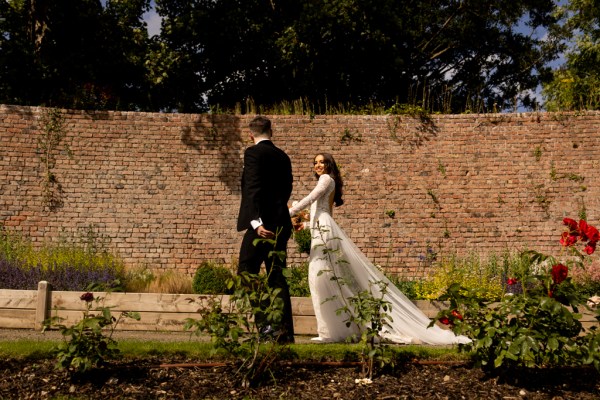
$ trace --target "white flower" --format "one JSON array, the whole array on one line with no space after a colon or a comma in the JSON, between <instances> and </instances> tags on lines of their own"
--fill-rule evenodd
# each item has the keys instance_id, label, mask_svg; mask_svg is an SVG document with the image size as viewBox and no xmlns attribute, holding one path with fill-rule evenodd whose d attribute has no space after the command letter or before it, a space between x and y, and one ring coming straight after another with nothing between
<instances>
[{"instance_id":1,"label":"white flower","mask_svg":"<svg viewBox=\"0 0 600 400\"><path fill-rule=\"evenodd\" d=\"M600 303L600 296L593 296L589 299L588 300L587 305L592 308L593 308L597 307Z\"/></svg>"}]
</instances>

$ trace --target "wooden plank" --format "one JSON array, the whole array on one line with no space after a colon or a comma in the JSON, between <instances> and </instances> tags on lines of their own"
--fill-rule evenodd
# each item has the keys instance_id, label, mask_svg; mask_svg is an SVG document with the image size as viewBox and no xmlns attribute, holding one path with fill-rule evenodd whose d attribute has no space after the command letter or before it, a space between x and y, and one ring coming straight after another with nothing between
<instances>
[{"instance_id":1,"label":"wooden plank","mask_svg":"<svg viewBox=\"0 0 600 400\"><path fill-rule=\"evenodd\" d=\"M37 295L37 291L33 290L18 290L0 289L0 309L5 308L11 308L34 309L36 308Z\"/></svg>"},{"instance_id":2,"label":"wooden plank","mask_svg":"<svg viewBox=\"0 0 600 400\"><path fill-rule=\"evenodd\" d=\"M200 295L190 294L132 293L115 293L95 292L95 296L104 297L104 305L111 307L114 316L118 316L121 311L136 311L142 315L142 321L125 320L119 324L118 330L182 331L185 318L199 318L198 311ZM35 327L36 316L35 311L38 294L36 290L13 290L1 289L0 294L0 327L11 328L30 328ZM82 318L86 305L80 298L82 292L55 291L50 293L48 316L58 315L65 318L64 324L68 326L75 324ZM292 297L292 306L294 323L297 335L316 335L316 321L311 297ZM439 311L448 307L448 302L418 300L413 302L430 318L434 318ZM598 326L594 312L582 311L581 322L587 330L592 326ZM223 309L228 310L229 295L215 296L221 300Z\"/></svg>"},{"instance_id":3,"label":"wooden plank","mask_svg":"<svg viewBox=\"0 0 600 400\"><path fill-rule=\"evenodd\" d=\"M316 318L313 316L294 316L293 318L295 334L300 335L312 335L317 336L317 329Z\"/></svg>"},{"instance_id":4,"label":"wooden plank","mask_svg":"<svg viewBox=\"0 0 600 400\"><path fill-rule=\"evenodd\" d=\"M200 305L200 295L178 294L140 293L100 293L98 292L93 295L104 299L99 303L94 303L93 308L103 305L111 308L112 311L167 312L197 312ZM85 303L80 299L81 293L77 292L59 291L51 292L50 309L55 308L69 310L84 310L86 307ZM294 315L315 315L311 298L292 297L292 308ZM221 296L213 296L221 299L223 309L228 310L229 296L223 295Z\"/></svg>"},{"instance_id":5,"label":"wooden plank","mask_svg":"<svg viewBox=\"0 0 600 400\"><path fill-rule=\"evenodd\" d=\"M138 321L127 318L122 319L117 326L117 330L146 330L150 331L171 330L175 330L182 331L185 319L188 318L198 318L198 313L172 313L140 312L141 319ZM59 317L64 319L60 323L66 326L70 326L75 324L82 319L83 315L81 311L69 310L60 310L51 312L53 317ZM118 311L111 314L117 319L120 314Z\"/></svg>"},{"instance_id":6,"label":"wooden plank","mask_svg":"<svg viewBox=\"0 0 600 400\"><path fill-rule=\"evenodd\" d=\"M198 313L170 313L140 312L141 320L137 321L130 319L123 319L117 326L116 330L130 330L135 331L139 330L146 331L182 331L186 318L191 318L198 319ZM296 334L316 334L316 320L314 316L294 316L293 319ZM57 316L64 319L60 323L66 326L70 326L75 324L80 321L83 315L81 311L67 310L52 311L52 317ZM113 313L113 316L118 317L118 313Z\"/></svg>"},{"instance_id":7,"label":"wooden plank","mask_svg":"<svg viewBox=\"0 0 600 400\"><path fill-rule=\"evenodd\" d=\"M292 311L294 316L314 316L314 310L312 300L312 298L308 297L291 297L292 305Z\"/></svg>"},{"instance_id":8,"label":"wooden plank","mask_svg":"<svg viewBox=\"0 0 600 400\"><path fill-rule=\"evenodd\" d=\"M35 310L13 309L0 309L0 327L5 328L9 328L34 329L35 314Z\"/></svg>"},{"instance_id":9,"label":"wooden plank","mask_svg":"<svg viewBox=\"0 0 600 400\"><path fill-rule=\"evenodd\" d=\"M115 311L149 311L172 312L194 312L198 309L198 305L189 301L198 297L197 295L181 294L139 293L113 293L95 292L93 296L103 298L99 303L94 302L93 307L100 306L106 306ZM51 298L51 308L82 310L86 308L86 303L79 299L82 293L77 292L57 291L52 293Z\"/></svg>"}]
</instances>

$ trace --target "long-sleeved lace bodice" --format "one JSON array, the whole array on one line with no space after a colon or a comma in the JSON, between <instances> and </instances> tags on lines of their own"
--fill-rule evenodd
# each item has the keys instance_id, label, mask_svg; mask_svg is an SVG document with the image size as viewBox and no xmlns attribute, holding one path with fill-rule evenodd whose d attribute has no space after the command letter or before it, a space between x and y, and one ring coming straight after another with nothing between
<instances>
[{"instance_id":1,"label":"long-sleeved lace bodice","mask_svg":"<svg viewBox=\"0 0 600 400\"><path fill-rule=\"evenodd\" d=\"M335 188L335 181L327 174L322 174L319 179L315 188L304 198L293 205L290 209L290 215L293 216L310 205L310 227L314 228L320 212L331 214L332 208L332 201Z\"/></svg>"}]
</instances>

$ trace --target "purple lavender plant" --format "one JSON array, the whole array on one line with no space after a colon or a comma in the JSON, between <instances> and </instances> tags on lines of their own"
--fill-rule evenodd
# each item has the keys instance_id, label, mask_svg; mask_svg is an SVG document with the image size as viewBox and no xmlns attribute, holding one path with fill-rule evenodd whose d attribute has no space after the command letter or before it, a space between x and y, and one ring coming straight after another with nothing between
<instances>
[{"instance_id":1,"label":"purple lavender plant","mask_svg":"<svg viewBox=\"0 0 600 400\"><path fill-rule=\"evenodd\" d=\"M0 258L0 288L6 289L25 290L32 290L36 289L39 281L43 280L41 270L36 267L27 267L16 262L12 262L2 258Z\"/></svg>"},{"instance_id":2,"label":"purple lavender plant","mask_svg":"<svg viewBox=\"0 0 600 400\"><path fill-rule=\"evenodd\" d=\"M87 268L65 264L55 264L46 269L39 265L29 267L17 262L9 261L0 257L0 288L5 289L28 290L34 290L38 287L38 282L44 280L49 282L54 290L69 291L83 291L93 285L101 290L119 290L115 283L119 282L121 277L117 266L87 267Z\"/></svg>"}]
</instances>

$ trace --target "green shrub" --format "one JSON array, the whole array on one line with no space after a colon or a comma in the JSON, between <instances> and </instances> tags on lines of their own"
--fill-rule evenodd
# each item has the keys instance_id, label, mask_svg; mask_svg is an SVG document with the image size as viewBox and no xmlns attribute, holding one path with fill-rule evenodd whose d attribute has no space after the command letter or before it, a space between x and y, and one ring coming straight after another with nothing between
<instances>
[{"instance_id":1,"label":"green shrub","mask_svg":"<svg viewBox=\"0 0 600 400\"><path fill-rule=\"evenodd\" d=\"M600 335L597 323L586 329L581 322L582 310L594 311L596 320L600 320L600 309L593 310L586 304L588 297L573 283L572 272L583 270L590 262L600 236L599 230L582 219L579 223L566 217L563 222L566 227L560 238L561 249L559 257L528 250L517 257L516 267L523 268L521 277L511 278L520 281L523 290L519 294L507 295L496 301L483 298L475 290L466 288L457 283L452 284L440 299L450 301L450 308L441 311L431 324L437 321L450 326L455 333L469 336L473 341L458 348L467 352L472 352L476 366L498 371L524 367L537 368L593 365L600 372ZM520 271L508 271L511 275Z\"/></svg>"},{"instance_id":2,"label":"green shrub","mask_svg":"<svg viewBox=\"0 0 600 400\"><path fill-rule=\"evenodd\" d=\"M422 284L422 280L412 280L404 279L397 275L390 275L388 277L393 284L407 297L412 300L419 300L423 299L419 294L420 289L419 289Z\"/></svg>"},{"instance_id":3,"label":"green shrub","mask_svg":"<svg viewBox=\"0 0 600 400\"><path fill-rule=\"evenodd\" d=\"M600 295L600 260L595 260L590 263L585 263L575 268L571 268L571 274L573 278L573 282L581 293L587 297L591 297L596 295Z\"/></svg>"},{"instance_id":4,"label":"green shrub","mask_svg":"<svg viewBox=\"0 0 600 400\"><path fill-rule=\"evenodd\" d=\"M310 254L311 238L311 229L302 229L294 232L293 235L294 241L296 242L298 251L299 253L303 253Z\"/></svg>"},{"instance_id":5,"label":"green shrub","mask_svg":"<svg viewBox=\"0 0 600 400\"><path fill-rule=\"evenodd\" d=\"M415 285L415 294L417 298L433 300L438 299L450 285L458 283L467 289L473 289L479 297L489 299L499 299L503 294L503 280L508 271L515 269L515 262L509 254L502 257L492 255L486 260L482 260L478 255L472 254L466 257L462 258L455 255L441 256L432 267L433 273L423 280L419 285ZM521 261L517 256L516 260Z\"/></svg>"},{"instance_id":6,"label":"green shrub","mask_svg":"<svg viewBox=\"0 0 600 400\"><path fill-rule=\"evenodd\" d=\"M292 266L288 268L285 275L289 286L290 292L291 297L310 297L310 291L308 283L308 263L305 262L297 266Z\"/></svg>"},{"instance_id":7,"label":"green shrub","mask_svg":"<svg viewBox=\"0 0 600 400\"><path fill-rule=\"evenodd\" d=\"M233 275L231 271L223 266L214 262L205 261L197 269L193 279L192 286L193 292L197 294L228 294L227 281L231 279Z\"/></svg>"},{"instance_id":8,"label":"green shrub","mask_svg":"<svg viewBox=\"0 0 600 400\"><path fill-rule=\"evenodd\" d=\"M450 325L455 333L464 334L473 339L472 343L462 346L463 351L472 352L476 365L488 370L499 368L526 367L546 367L592 365L600 371L600 355L598 344L600 340L596 326L586 331L580 321L579 307L585 308L585 297L578 292L570 277L559 283L552 272L556 265L540 273L526 277L524 294L505 296L498 302L493 302L479 298L474 292L453 284L441 299L450 301L450 308L439 313L435 320Z\"/></svg>"}]
</instances>

